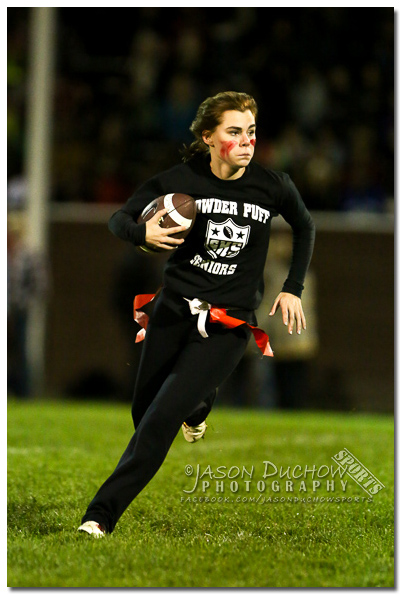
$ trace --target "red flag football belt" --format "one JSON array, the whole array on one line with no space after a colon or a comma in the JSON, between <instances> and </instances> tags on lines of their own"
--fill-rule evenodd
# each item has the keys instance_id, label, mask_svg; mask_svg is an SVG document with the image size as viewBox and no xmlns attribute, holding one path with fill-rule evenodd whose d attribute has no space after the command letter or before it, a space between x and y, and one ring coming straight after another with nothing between
<instances>
[{"instance_id":1,"label":"red flag football belt","mask_svg":"<svg viewBox=\"0 0 402 595\"><path fill-rule=\"evenodd\" d=\"M242 325L248 326L253 334L256 342L263 355L272 357L274 355L269 342L269 337L263 330L258 327L253 326L242 320L229 316L226 309L213 306L207 302L197 299L189 300L185 299L189 302L189 306L192 314L198 315L197 326L200 333L204 338L209 337L205 329L205 325L209 312L209 320L213 323L219 323L228 328L235 328ZM149 316L141 309L153 300L156 294L140 294L135 297L134 302L134 320L143 328L137 333L136 340L136 344L144 339L149 319Z\"/></svg>"}]
</instances>

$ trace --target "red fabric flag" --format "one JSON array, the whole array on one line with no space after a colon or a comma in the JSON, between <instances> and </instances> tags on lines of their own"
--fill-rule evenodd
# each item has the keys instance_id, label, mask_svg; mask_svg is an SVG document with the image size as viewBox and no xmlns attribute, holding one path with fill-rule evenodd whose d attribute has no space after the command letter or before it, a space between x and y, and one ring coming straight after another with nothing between
<instances>
[{"instance_id":1,"label":"red fabric flag","mask_svg":"<svg viewBox=\"0 0 402 595\"><path fill-rule=\"evenodd\" d=\"M240 319L235 318L228 315L226 309L211 306L210 311L210 321L213 323L219 323L228 328L235 328L241 325L246 324L251 330L254 336L256 342L263 355L273 357L274 354L270 345L268 336L263 330L258 327L253 326ZM137 334L135 343L142 341L145 337L146 329L148 324L149 316L140 309L152 301L156 294L142 294L136 296L134 300L134 319L142 328Z\"/></svg>"}]
</instances>

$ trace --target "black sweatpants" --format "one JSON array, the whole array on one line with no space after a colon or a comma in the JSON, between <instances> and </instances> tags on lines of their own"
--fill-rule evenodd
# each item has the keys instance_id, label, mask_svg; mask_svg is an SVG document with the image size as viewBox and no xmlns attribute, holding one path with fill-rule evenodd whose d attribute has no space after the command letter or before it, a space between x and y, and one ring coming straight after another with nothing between
<instances>
[{"instance_id":1,"label":"black sweatpants","mask_svg":"<svg viewBox=\"0 0 402 595\"><path fill-rule=\"evenodd\" d=\"M194 426L205 419L211 409L217 388L234 370L244 353L251 333L246 324L230 330L217 323L207 323L208 338L203 338L197 328L197 315L191 315L188 302L164 289L158 299L148 325L134 393L132 412L135 432L112 475L103 484L90 504L81 522L92 520L104 526L107 532L112 532L118 520L127 507L157 472L166 457L172 443L184 421Z\"/></svg>"}]
</instances>

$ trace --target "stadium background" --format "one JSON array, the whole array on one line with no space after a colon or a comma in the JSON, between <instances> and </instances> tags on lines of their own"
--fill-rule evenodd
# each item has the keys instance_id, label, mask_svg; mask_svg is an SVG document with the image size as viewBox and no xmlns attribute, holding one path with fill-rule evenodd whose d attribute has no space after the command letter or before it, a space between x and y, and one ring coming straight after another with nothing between
<instances>
[{"instance_id":1,"label":"stadium background","mask_svg":"<svg viewBox=\"0 0 402 595\"><path fill-rule=\"evenodd\" d=\"M312 264L314 294L311 298L313 343L297 356L286 354L281 359L296 381L308 375L308 389L302 403L289 403L308 408L390 412L393 408L394 290L393 229L394 191L394 88L394 11L390 8L224 8L58 8L56 12L55 58L51 158L48 165L51 184L46 258L50 285L40 304L45 314L45 362L41 393L60 395L127 399L140 347L131 345L135 330L131 314L132 295L155 289L164 257L151 259L115 239L107 230L107 219L144 179L178 162L178 148L189 139L188 128L197 106L204 97L225 89L243 90L252 93L259 103L258 140L255 159L264 165L290 173L317 223L317 242ZM30 196L26 188L27 101L30 60L29 43L33 11L46 9L8 8L8 213L23 213ZM240 375L248 380L245 390L235 393L239 376L222 392L222 404L280 406L274 387L272 362L265 362L263 370L246 357ZM275 278L268 284L266 300L270 305L282 281ZM284 227L276 221L275 234L280 237ZM15 362L10 340L9 363ZM279 262L267 261L277 271ZM261 401L261 382L266 394Z\"/></svg>"}]
</instances>

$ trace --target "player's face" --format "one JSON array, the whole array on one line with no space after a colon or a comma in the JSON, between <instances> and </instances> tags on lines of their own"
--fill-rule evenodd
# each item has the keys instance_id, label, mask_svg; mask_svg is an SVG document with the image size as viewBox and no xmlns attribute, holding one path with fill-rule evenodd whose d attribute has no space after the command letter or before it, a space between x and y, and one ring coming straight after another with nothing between
<instances>
[{"instance_id":1,"label":"player's face","mask_svg":"<svg viewBox=\"0 0 402 595\"><path fill-rule=\"evenodd\" d=\"M212 158L225 163L234 168L241 168L247 166L251 160L254 154L254 148L256 140L256 127L254 115L249 110L242 112L234 110L223 112L223 117L221 123L217 126L213 132L205 136L204 140L209 144Z\"/></svg>"}]
</instances>

